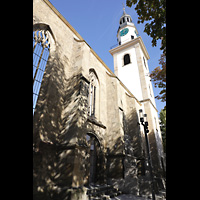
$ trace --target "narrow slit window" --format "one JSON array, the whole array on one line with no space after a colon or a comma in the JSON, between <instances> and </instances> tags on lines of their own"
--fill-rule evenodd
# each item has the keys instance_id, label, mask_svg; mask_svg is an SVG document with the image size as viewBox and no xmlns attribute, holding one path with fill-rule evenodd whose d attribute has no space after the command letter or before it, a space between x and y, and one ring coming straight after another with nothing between
<instances>
[{"instance_id":1,"label":"narrow slit window","mask_svg":"<svg viewBox=\"0 0 200 200\"><path fill-rule=\"evenodd\" d=\"M144 64L146 69L147 69L145 58L143 57Z\"/></svg>"},{"instance_id":2,"label":"narrow slit window","mask_svg":"<svg viewBox=\"0 0 200 200\"><path fill-rule=\"evenodd\" d=\"M97 95L96 97L97 91L98 81L96 76L94 72L90 72L90 80L89 95L89 100L88 104L89 102L88 112L89 116L95 116L96 104Z\"/></svg>"},{"instance_id":3,"label":"narrow slit window","mask_svg":"<svg viewBox=\"0 0 200 200\"><path fill-rule=\"evenodd\" d=\"M89 108L89 115L92 116L95 114L95 93L96 87L95 86L91 84L90 91L90 98L89 103L90 101Z\"/></svg>"}]
</instances>

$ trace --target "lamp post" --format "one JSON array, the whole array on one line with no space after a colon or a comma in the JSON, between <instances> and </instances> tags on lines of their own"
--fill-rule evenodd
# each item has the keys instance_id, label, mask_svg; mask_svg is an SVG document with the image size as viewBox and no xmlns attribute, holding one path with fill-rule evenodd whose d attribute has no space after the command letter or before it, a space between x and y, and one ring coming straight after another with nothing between
<instances>
[{"instance_id":1,"label":"lamp post","mask_svg":"<svg viewBox=\"0 0 200 200\"><path fill-rule=\"evenodd\" d=\"M152 195L152 199L155 200L154 182L152 170L152 163L151 159L150 150L148 138L147 133L149 132L148 127L147 114L143 114L143 110L141 109L140 108L139 113L140 121L144 128L145 137L146 143L147 154L148 158L148 162L150 175L151 181Z\"/></svg>"}]
</instances>

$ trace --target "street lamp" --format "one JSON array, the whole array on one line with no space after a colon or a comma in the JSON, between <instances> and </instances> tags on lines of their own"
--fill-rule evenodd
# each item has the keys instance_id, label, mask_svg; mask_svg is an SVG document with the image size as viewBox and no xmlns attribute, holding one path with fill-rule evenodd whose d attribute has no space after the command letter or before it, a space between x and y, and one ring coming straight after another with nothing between
<instances>
[{"instance_id":1,"label":"street lamp","mask_svg":"<svg viewBox=\"0 0 200 200\"><path fill-rule=\"evenodd\" d=\"M143 110L141 109L140 108L139 113L140 121L144 128L145 138L146 142L146 146L148 159L149 170L151 179L152 195L152 200L155 200L154 182L152 170L152 165L150 151L149 143L147 133L149 133L148 127L147 114L143 114Z\"/></svg>"}]
</instances>

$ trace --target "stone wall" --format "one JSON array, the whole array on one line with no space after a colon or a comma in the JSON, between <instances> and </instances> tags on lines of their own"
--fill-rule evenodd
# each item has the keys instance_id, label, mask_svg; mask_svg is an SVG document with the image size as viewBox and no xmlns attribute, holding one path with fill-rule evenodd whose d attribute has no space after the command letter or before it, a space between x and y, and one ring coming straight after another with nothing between
<instances>
[{"instance_id":1,"label":"stone wall","mask_svg":"<svg viewBox=\"0 0 200 200\"><path fill-rule=\"evenodd\" d=\"M97 184L110 183L115 185L125 193L138 194L145 190L150 191L144 184L148 183L148 178L141 178L141 169L145 167L142 161L145 160L145 152L144 137L141 125L139 125L138 110L143 106L127 89L76 31L71 26L46 0L33 0L33 27L48 28L52 35L52 42L50 45L50 52L39 95L33 119L33 146L34 154L33 158L34 162L33 170L34 182L33 186L34 190L34 199L82 199L87 198L86 193L85 186L89 184L90 168L90 163L89 159L90 151L90 147L86 139L86 134L91 134L96 138L99 144L99 148L97 158L97 168L98 172L97 179ZM96 73L98 81L98 90L96 108L96 112L94 117L88 116L89 73L92 70Z\"/></svg>"}]
</instances>

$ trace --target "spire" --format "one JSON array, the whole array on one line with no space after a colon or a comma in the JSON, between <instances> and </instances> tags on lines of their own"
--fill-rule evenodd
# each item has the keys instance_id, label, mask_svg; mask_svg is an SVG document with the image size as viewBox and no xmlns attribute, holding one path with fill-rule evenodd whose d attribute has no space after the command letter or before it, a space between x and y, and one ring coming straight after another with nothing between
<instances>
[{"instance_id":1,"label":"spire","mask_svg":"<svg viewBox=\"0 0 200 200\"><path fill-rule=\"evenodd\" d=\"M125 13L125 8L124 3L122 3L123 5L123 15L127 15L126 11Z\"/></svg>"},{"instance_id":2,"label":"spire","mask_svg":"<svg viewBox=\"0 0 200 200\"><path fill-rule=\"evenodd\" d=\"M131 16L126 13L124 3L122 3L123 5L123 14L120 19L120 25L125 23L128 22L132 22L132 20Z\"/></svg>"}]
</instances>

